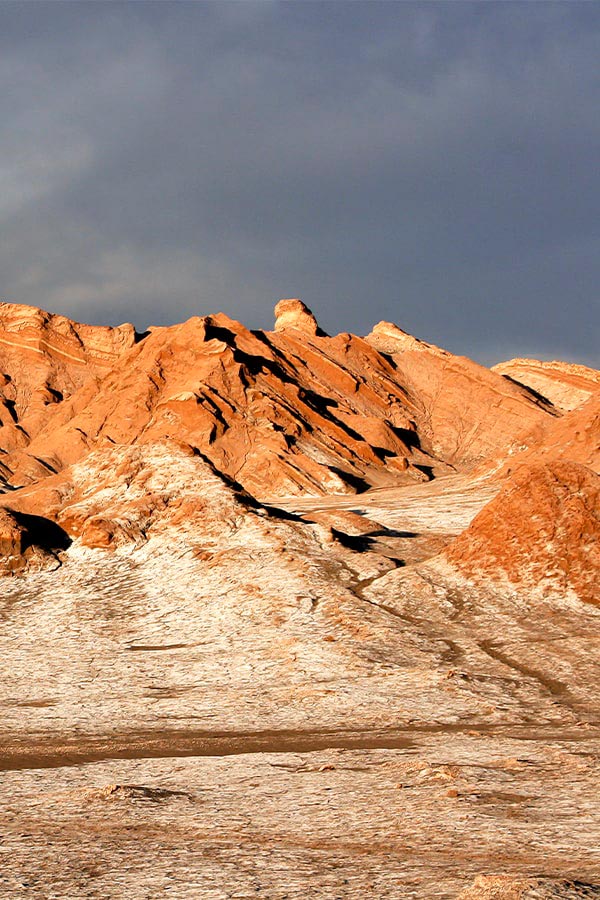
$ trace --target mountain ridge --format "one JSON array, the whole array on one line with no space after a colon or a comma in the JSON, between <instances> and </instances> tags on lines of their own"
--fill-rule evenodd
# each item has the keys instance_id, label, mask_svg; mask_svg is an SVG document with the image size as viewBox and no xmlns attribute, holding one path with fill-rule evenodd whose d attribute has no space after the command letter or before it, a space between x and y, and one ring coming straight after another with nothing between
<instances>
[{"instance_id":1,"label":"mountain ridge","mask_svg":"<svg viewBox=\"0 0 600 900\"><path fill-rule=\"evenodd\" d=\"M365 339L344 333L329 338L300 300L280 302L274 332L251 331L222 314L192 318L178 325L152 328L141 337L128 325L115 330L77 325L59 316L60 331L89 334L107 344L99 372L93 349L88 351L87 374L75 386L72 374L49 359L46 382L35 387L41 397L35 415L4 422L0 432L3 476L15 487L71 464L102 442L130 443L155 437L185 436L221 470L256 493L351 492L404 478L422 479L473 466L494 451L504 451L515 431L514 420L530 428L556 413L552 405L470 361L410 338L411 372L398 368L407 351L387 353L380 341L390 337L379 325ZM28 318L29 332L38 320L42 332L55 322L52 316L34 311ZM487 411L500 405L509 423ZM465 385L472 395L468 409L458 409L464 403ZM446 409L439 396L460 398Z\"/></svg>"}]
</instances>

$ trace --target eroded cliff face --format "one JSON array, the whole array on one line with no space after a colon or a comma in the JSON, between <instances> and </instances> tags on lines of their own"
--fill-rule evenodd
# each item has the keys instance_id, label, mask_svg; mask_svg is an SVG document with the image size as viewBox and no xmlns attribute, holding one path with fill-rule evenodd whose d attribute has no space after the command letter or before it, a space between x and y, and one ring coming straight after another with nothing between
<instances>
[{"instance_id":1,"label":"eroded cliff face","mask_svg":"<svg viewBox=\"0 0 600 900\"><path fill-rule=\"evenodd\" d=\"M123 325L115 328L84 325L33 307L0 303L0 450L4 453L0 462L0 473L7 477L23 463L28 479L40 477L53 469L26 449L51 420L59 407L87 384L93 385L92 391L102 377L135 343L137 336L132 325Z\"/></svg>"},{"instance_id":2,"label":"eroded cliff face","mask_svg":"<svg viewBox=\"0 0 600 900\"><path fill-rule=\"evenodd\" d=\"M468 468L491 455L503 453L516 432L539 425L556 415L553 408L534 397L530 391L480 367L404 335L394 326L378 326L366 340L346 333L330 338L320 330L313 314L298 300L283 300L277 306L275 332L252 332L224 315L204 316L172 327L152 329L140 342L129 325L116 329L94 329L34 311L27 318L19 307L11 320L11 328L22 328L19 347L10 350L24 360L34 354L36 369L6 363L8 402L3 473L14 487L63 468L99 446L181 438L209 458L219 471L259 496L280 496L303 493L355 492L370 487L429 478Z\"/></svg>"}]
</instances>

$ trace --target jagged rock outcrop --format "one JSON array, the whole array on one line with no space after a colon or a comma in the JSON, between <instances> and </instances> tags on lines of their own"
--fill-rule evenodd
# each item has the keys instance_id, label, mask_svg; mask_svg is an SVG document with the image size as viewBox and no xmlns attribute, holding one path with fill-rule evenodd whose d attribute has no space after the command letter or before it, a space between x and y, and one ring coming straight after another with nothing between
<instances>
[{"instance_id":1,"label":"jagged rock outcrop","mask_svg":"<svg viewBox=\"0 0 600 900\"><path fill-rule=\"evenodd\" d=\"M298 330L312 336L319 334L323 335L311 310L300 299L283 299L275 306L275 331L283 331L290 328Z\"/></svg>"},{"instance_id":2,"label":"jagged rock outcrop","mask_svg":"<svg viewBox=\"0 0 600 900\"><path fill-rule=\"evenodd\" d=\"M548 362L532 359L515 359L492 366L492 370L515 382L530 388L549 400L555 407L565 412L575 409L583 404L596 392L600 390L600 371L586 366L556 361Z\"/></svg>"},{"instance_id":3,"label":"jagged rock outcrop","mask_svg":"<svg viewBox=\"0 0 600 900\"><path fill-rule=\"evenodd\" d=\"M505 485L496 497L482 509L467 529L444 551L445 559L466 577L475 583L493 585L531 597L544 597L574 598L600 606L600 476L577 463L559 461L541 465L523 466Z\"/></svg>"},{"instance_id":4,"label":"jagged rock outcrop","mask_svg":"<svg viewBox=\"0 0 600 900\"><path fill-rule=\"evenodd\" d=\"M71 537L92 548L113 549L130 544L137 544L166 531L173 530L181 537L188 536L192 544L199 536L217 545L225 532L234 528L253 506L250 497L245 507L243 493L233 491L205 460L200 459L190 446L178 441L165 440L133 447L116 447L94 452L56 478L68 480L71 487L68 501L55 511L58 522ZM30 497L37 497L34 489Z\"/></svg>"},{"instance_id":5,"label":"jagged rock outcrop","mask_svg":"<svg viewBox=\"0 0 600 900\"><path fill-rule=\"evenodd\" d=\"M23 520L32 519L31 512L43 507L51 518L46 524L76 543L78 547L129 554L149 543L153 546L165 544L162 555L175 543L185 553L200 561L205 570L215 569L221 578L230 577L244 541L262 548L277 560L278 555L285 571L288 548L297 543L307 558L322 551L322 545L328 545L328 555L338 562L354 555L342 541L333 548L329 546L335 539L327 525L320 525L318 516L305 521L275 508L265 507L216 472L212 464L184 442L164 439L155 442L129 446L114 446L91 452L83 460L40 482L13 494L14 514ZM337 522L343 534L353 535L362 517L347 514ZM273 573L240 569L250 591L250 577L267 584ZM383 555L367 563L379 573L394 567ZM368 530L382 530L378 523L366 523Z\"/></svg>"},{"instance_id":6,"label":"jagged rock outcrop","mask_svg":"<svg viewBox=\"0 0 600 900\"><path fill-rule=\"evenodd\" d=\"M412 408L388 361L362 340L348 335L311 338L297 329L269 334L252 332L223 315L192 319L181 325L155 329L97 384L89 383L56 411L31 446L3 461L14 485L37 478L42 464L52 471L74 462L95 447L113 443L149 442L165 437L178 437L199 449L222 472L260 495L327 491L352 492L359 486L423 477L423 470L450 471L442 460L433 459L421 450L411 415Z\"/></svg>"},{"instance_id":7,"label":"jagged rock outcrop","mask_svg":"<svg viewBox=\"0 0 600 900\"><path fill-rule=\"evenodd\" d=\"M70 542L66 534L53 522L34 515L23 514L11 509L0 507L0 575L15 575L47 568L57 568L59 551L66 549Z\"/></svg>"},{"instance_id":8,"label":"jagged rock outcrop","mask_svg":"<svg viewBox=\"0 0 600 900\"><path fill-rule=\"evenodd\" d=\"M93 370L105 369L113 364L114 360L133 345L136 339L135 330L131 324L124 324L117 327L89 325L75 322L61 315L50 313L36 307L0 302L0 356L2 360L25 356L30 361L36 357L44 358L48 366L51 359L58 371L69 372L77 366Z\"/></svg>"},{"instance_id":9,"label":"jagged rock outcrop","mask_svg":"<svg viewBox=\"0 0 600 900\"><path fill-rule=\"evenodd\" d=\"M94 383L125 353L134 345L137 337L132 325L126 324L114 328L79 324L63 316L51 314L34 307L0 303L0 450L7 454L24 449L45 425L57 407L90 381ZM46 466L30 453L28 461L30 477L43 476ZM4 460L0 464L0 475L9 472Z\"/></svg>"},{"instance_id":10,"label":"jagged rock outcrop","mask_svg":"<svg viewBox=\"0 0 600 900\"><path fill-rule=\"evenodd\" d=\"M353 492L372 486L423 480L469 466L477 460L502 451L519 430L550 418L552 411L526 390L479 366L413 339L392 325L378 326L367 340L345 333L329 338L319 328L314 316L300 300L283 300L277 305L275 332L253 332L224 315L195 317L180 325L153 329L140 341L130 327L94 330L34 310L22 332L32 332L28 342L50 347L44 366L60 373L62 381L50 380L35 419L11 424L12 443L0 463L0 475L14 486L25 485L83 458L89 451L111 444L141 443L176 437L198 449L223 473L259 496L330 492ZM72 355L75 375L64 369L63 354Z\"/></svg>"},{"instance_id":11,"label":"jagged rock outcrop","mask_svg":"<svg viewBox=\"0 0 600 900\"><path fill-rule=\"evenodd\" d=\"M23 556L25 541L24 528L18 524L13 514L5 509L0 509L0 565L3 572L15 571L15 569L22 568L24 563Z\"/></svg>"}]
</instances>

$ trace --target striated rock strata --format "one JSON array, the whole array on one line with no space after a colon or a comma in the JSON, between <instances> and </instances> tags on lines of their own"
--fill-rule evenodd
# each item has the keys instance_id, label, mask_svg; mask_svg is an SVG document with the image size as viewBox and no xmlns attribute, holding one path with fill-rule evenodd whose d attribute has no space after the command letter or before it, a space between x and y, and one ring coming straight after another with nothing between
<instances>
[{"instance_id":1,"label":"striated rock strata","mask_svg":"<svg viewBox=\"0 0 600 900\"><path fill-rule=\"evenodd\" d=\"M575 409L583 404L596 392L600 390L600 371L588 367L556 361L548 362L530 359L515 359L495 365L492 370L513 381L529 387L547 399L556 407L565 412Z\"/></svg>"},{"instance_id":2,"label":"striated rock strata","mask_svg":"<svg viewBox=\"0 0 600 900\"><path fill-rule=\"evenodd\" d=\"M114 328L79 324L59 315L54 315L33 307L0 303L0 450L3 454L0 464L0 474L9 477L22 459L28 478L37 478L52 470L45 461L25 449L46 426L58 408L85 385L90 383L92 392L102 377L135 343L138 338L132 325L124 325ZM9 464L7 458L12 455L14 460Z\"/></svg>"},{"instance_id":3,"label":"striated rock strata","mask_svg":"<svg viewBox=\"0 0 600 900\"><path fill-rule=\"evenodd\" d=\"M54 348L62 331L79 345L66 364L53 348L43 354L46 400L26 422L17 402L17 422L7 423L13 443L7 441L1 471L13 486L23 485L81 459L90 450L110 444L142 443L164 438L181 438L210 459L218 470L253 493L268 497L302 493L353 492L373 486L422 480L472 466L475 462L504 451L517 432L552 419L553 411L528 391L481 367L420 343L391 326L378 326L367 340L345 333L330 338L320 330L312 313L299 300L286 300L277 305L275 332L253 332L223 315L196 317L180 325L153 329L140 341L131 328L88 330L35 311L33 335L51 333ZM87 352L90 362L83 377L83 360Z\"/></svg>"}]
</instances>

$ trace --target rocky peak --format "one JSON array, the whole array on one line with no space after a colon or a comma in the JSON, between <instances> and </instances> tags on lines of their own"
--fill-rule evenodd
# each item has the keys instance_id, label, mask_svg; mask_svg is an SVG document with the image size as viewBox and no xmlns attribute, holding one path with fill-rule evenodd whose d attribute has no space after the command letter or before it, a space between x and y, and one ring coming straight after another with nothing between
<instances>
[{"instance_id":1,"label":"rocky peak","mask_svg":"<svg viewBox=\"0 0 600 900\"><path fill-rule=\"evenodd\" d=\"M477 464L504 452L525 428L530 429L552 414L525 388L479 366L413 338L391 323L380 323L367 340L348 334L326 337L311 312L299 299L285 299L277 303L275 332L253 332L223 314L195 317L181 324L150 330L143 340L126 329L101 329L70 322L32 308L0 307L0 375L7 375L0 389L0 479L18 487L59 471L104 444L130 444L176 437L199 449L222 472L261 498L309 492L349 492L401 480L420 480Z\"/></svg>"},{"instance_id":2,"label":"rocky peak","mask_svg":"<svg viewBox=\"0 0 600 900\"><path fill-rule=\"evenodd\" d=\"M370 344L381 352L392 353L401 353L408 350L427 351L439 356L451 356L448 352L432 344L422 341L403 330L392 322L380 321L373 328L371 333L365 338Z\"/></svg>"},{"instance_id":3,"label":"rocky peak","mask_svg":"<svg viewBox=\"0 0 600 900\"><path fill-rule=\"evenodd\" d=\"M36 435L62 403L86 384L102 378L120 358L131 350L139 339L132 325L126 324L115 327L85 325L35 307L17 304L0 303L0 452L7 453L22 450Z\"/></svg>"},{"instance_id":4,"label":"rocky peak","mask_svg":"<svg viewBox=\"0 0 600 900\"><path fill-rule=\"evenodd\" d=\"M276 319L274 327L275 331L281 331L289 329L294 329L313 336L317 335L321 333L316 319L311 310L299 299L282 299L277 304L274 311Z\"/></svg>"},{"instance_id":5,"label":"rocky peak","mask_svg":"<svg viewBox=\"0 0 600 900\"><path fill-rule=\"evenodd\" d=\"M4 356L8 351L34 354L47 360L54 359L65 366L77 364L93 368L108 368L115 359L134 345L137 339L133 325L126 323L116 327L87 325L73 321L61 315L50 313L36 307L2 302L0 306L0 343Z\"/></svg>"}]
</instances>

